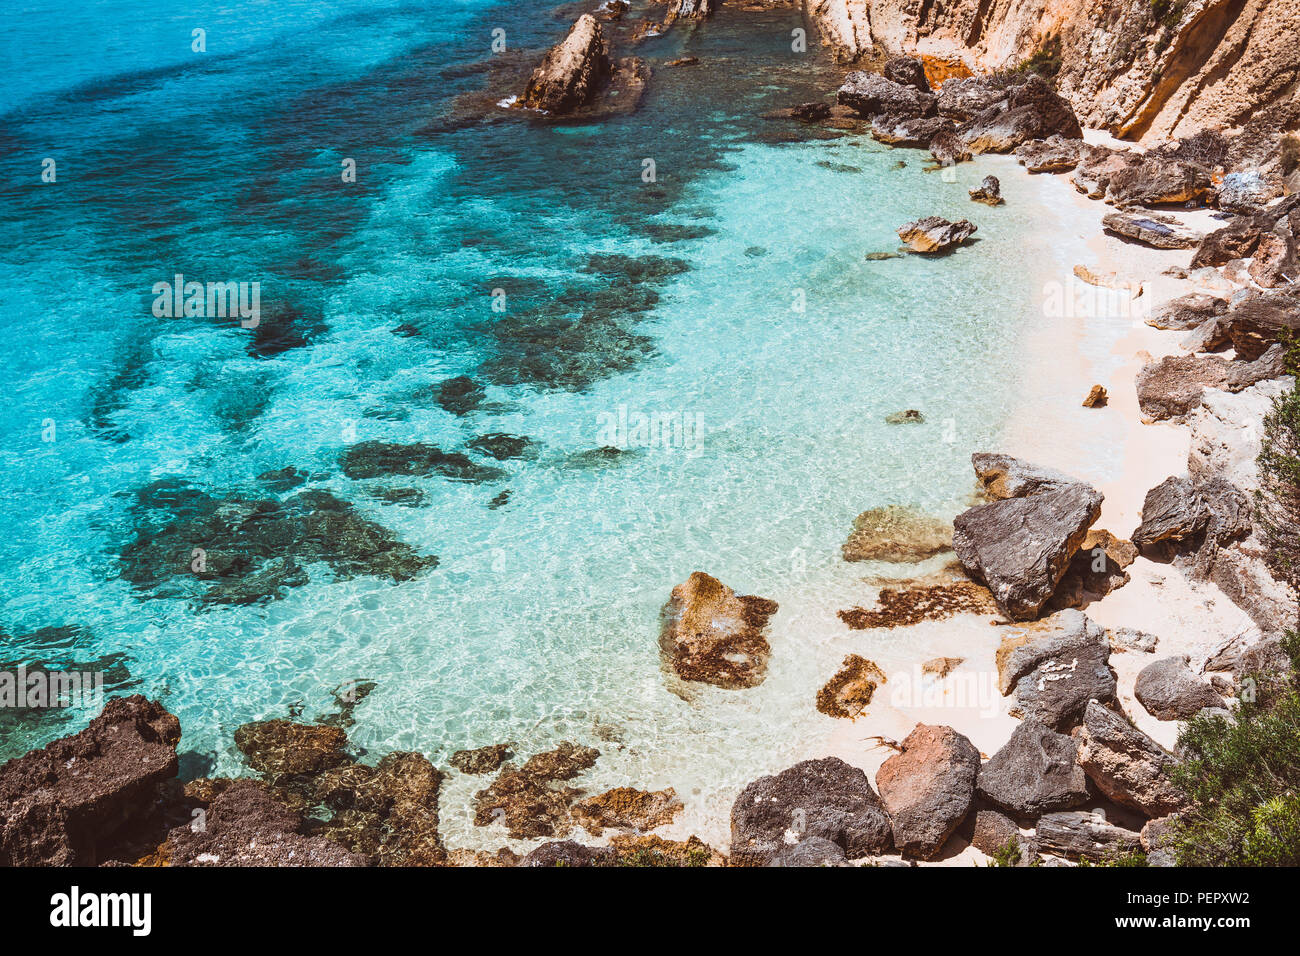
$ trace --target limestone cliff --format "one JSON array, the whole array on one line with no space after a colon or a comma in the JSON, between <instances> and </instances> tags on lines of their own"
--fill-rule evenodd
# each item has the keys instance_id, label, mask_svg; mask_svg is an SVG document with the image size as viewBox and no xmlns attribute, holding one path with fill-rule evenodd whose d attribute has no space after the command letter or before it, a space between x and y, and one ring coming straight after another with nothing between
<instances>
[{"instance_id":1,"label":"limestone cliff","mask_svg":"<svg viewBox=\"0 0 1300 956\"><path fill-rule=\"evenodd\" d=\"M1086 124L1132 138L1153 139L1186 134L1208 126L1234 129L1262 109L1296 100L1300 69L1300 0L803 0L805 9L826 42L850 60L872 53L909 53L959 59L975 70L1009 69L1033 57L1054 67L1058 65L1057 86Z\"/></svg>"}]
</instances>

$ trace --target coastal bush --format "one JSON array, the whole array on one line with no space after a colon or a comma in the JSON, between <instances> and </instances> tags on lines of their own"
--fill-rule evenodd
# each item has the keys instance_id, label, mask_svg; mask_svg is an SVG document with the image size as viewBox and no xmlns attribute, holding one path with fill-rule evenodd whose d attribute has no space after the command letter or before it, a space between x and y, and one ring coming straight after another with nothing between
<instances>
[{"instance_id":1,"label":"coastal bush","mask_svg":"<svg viewBox=\"0 0 1300 956\"><path fill-rule=\"evenodd\" d=\"M1060 71L1062 63L1061 40L1057 37L1049 37L1043 43L1031 56L1016 66L1016 71L1023 73L1036 73L1047 79L1054 79Z\"/></svg>"},{"instance_id":2,"label":"coastal bush","mask_svg":"<svg viewBox=\"0 0 1300 956\"><path fill-rule=\"evenodd\" d=\"M1300 665L1300 634L1292 630L1282 640L1293 669L1283 677L1250 676L1243 684L1255 692L1242 695L1233 722L1221 716L1200 716L1187 723L1177 745L1185 758L1170 771L1173 781L1191 797L1193 807L1174 823L1173 847L1180 865L1247 866L1300 866L1300 691L1295 672Z\"/></svg>"},{"instance_id":3,"label":"coastal bush","mask_svg":"<svg viewBox=\"0 0 1300 956\"><path fill-rule=\"evenodd\" d=\"M1007 842L995 850L988 865L992 867L1016 867L1021 857L1021 849L1017 838L1011 837Z\"/></svg>"},{"instance_id":4,"label":"coastal bush","mask_svg":"<svg viewBox=\"0 0 1300 956\"><path fill-rule=\"evenodd\" d=\"M1258 460L1262 485L1255 495L1256 518L1269 551L1270 562L1278 573L1294 587L1300 586L1300 391L1293 389L1275 399L1271 413L1264 419L1264 435ZM1293 338L1288 343L1287 368L1294 375L1300 365L1300 344Z\"/></svg>"}]
</instances>

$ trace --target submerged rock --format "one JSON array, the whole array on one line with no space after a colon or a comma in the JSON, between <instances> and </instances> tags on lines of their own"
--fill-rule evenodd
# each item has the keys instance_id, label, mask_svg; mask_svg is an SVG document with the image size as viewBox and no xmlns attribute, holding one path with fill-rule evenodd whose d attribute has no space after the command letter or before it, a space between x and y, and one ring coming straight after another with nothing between
<instances>
[{"instance_id":1,"label":"submerged rock","mask_svg":"<svg viewBox=\"0 0 1300 956\"><path fill-rule=\"evenodd\" d=\"M898 228L897 232L902 242L914 253L927 254L941 253L965 242L977 231L977 227L967 220L952 222L937 216L933 216L906 223Z\"/></svg>"},{"instance_id":2,"label":"submerged rock","mask_svg":"<svg viewBox=\"0 0 1300 956\"><path fill-rule=\"evenodd\" d=\"M974 796L975 782L980 766L980 753L967 738L949 727L919 724L902 742L902 752L887 759L876 774L876 786L892 822L893 841L899 852L927 859L935 855L965 818Z\"/></svg>"},{"instance_id":3,"label":"submerged rock","mask_svg":"<svg viewBox=\"0 0 1300 956\"><path fill-rule=\"evenodd\" d=\"M250 767L276 785L288 778L317 774L349 761L346 754L347 738L344 730L336 726L297 723L286 719L278 718L243 724L235 730L234 741Z\"/></svg>"},{"instance_id":4,"label":"submerged rock","mask_svg":"<svg viewBox=\"0 0 1300 956\"><path fill-rule=\"evenodd\" d=\"M158 798L158 785L176 776L178 769L176 747L180 737L179 721L159 704L137 695L111 700L84 730L0 765L0 866L94 866L101 862L111 841L149 814Z\"/></svg>"},{"instance_id":5,"label":"submerged rock","mask_svg":"<svg viewBox=\"0 0 1300 956\"><path fill-rule=\"evenodd\" d=\"M643 832L668 824L684 809L672 787L657 791L644 791L629 787L618 787L579 802L572 807L573 820L598 837L606 829L628 829Z\"/></svg>"},{"instance_id":6,"label":"submerged rock","mask_svg":"<svg viewBox=\"0 0 1300 956\"><path fill-rule=\"evenodd\" d=\"M572 779L591 767L600 755L595 749L564 741L554 750L534 755L519 769L507 763L489 786L475 794L475 826L486 826L500 822L506 826L512 838L520 839L554 835L558 831L563 832L569 824L572 804L584 793L581 789L554 786L557 782Z\"/></svg>"},{"instance_id":7,"label":"submerged rock","mask_svg":"<svg viewBox=\"0 0 1300 956\"><path fill-rule=\"evenodd\" d=\"M439 383L434 393L437 404L446 410L457 415L464 415L477 409L485 400L485 391L483 387L467 376L458 376Z\"/></svg>"},{"instance_id":8,"label":"submerged rock","mask_svg":"<svg viewBox=\"0 0 1300 956\"><path fill-rule=\"evenodd\" d=\"M156 482L140 490L132 512L137 536L120 553L120 575L135 587L163 596L192 596L204 605L245 604L282 598L286 589L303 585L309 578L302 566L324 561L339 581L366 574L402 582L438 565L437 557L420 555L383 527L360 516L349 503L324 491L304 491L284 501L213 496L178 482Z\"/></svg>"},{"instance_id":9,"label":"submerged rock","mask_svg":"<svg viewBox=\"0 0 1300 956\"><path fill-rule=\"evenodd\" d=\"M804 761L774 776L761 777L748 785L735 801L731 815L731 858L734 865L764 865L785 848L809 838L823 838L839 846L850 860L889 852L892 840L890 819L863 771L835 757Z\"/></svg>"},{"instance_id":10,"label":"submerged rock","mask_svg":"<svg viewBox=\"0 0 1300 956\"><path fill-rule=\"evenodd\" d=\"M1086 709L1084 720L1075 733L1078 743L1078 761L1084 771L1101 792L1116 803L1133 808L1150 817L1162 816L1186 808L1188 797L1176 788L1168 777L1168 770L1174 763L1174 756L1119 715L1093 700Z\"/></svg>"},{"instance_id":11,"label":"submerged rock","mask_svg":"<svg viewBox=\"0 0 1300 956\"><path fill-rule=\"evenodd\" d=\"M394 476L422 476L434 474L453 480L477 483L494 480L503 476L503 472L499 469L477 463L462 453L447 453L435 446L422 443L400 444L377 441L365 441L350 446L341 454L339 462L344 475L355 480Z\"/></svg>"},{"instance_id":12,"label":"submerged rock","mask_svg":"<svg viewBox=\"0 0 1300 956\"><path fill-rule=\"evenodd\" d=\"M886 681L886 676L875 663L855 654L845 656L841 669L817 694L817 710L831 717L856 719L870 703L876 689Z\"/></svg>"},{"instance_id":13,"label":"submerged rock","mask_svg":"<svg viewBox=\"0 0 1300 956\"><path fill-rule=\"evenodd\" d=\"M844 561L918 562L952 549L952 531L950 523L925 516L907 507L892 505L865 511L855 518L852 532L842 548Z\"/></svg>"},{"instance_id":14,"label":"submerged rock","mask_svg":"<svg viewBox=\"0 0 1300 956\"><path fill-rule=\"evenodd\" d=\"M660 645L665 660L680 679L708 683L727 688L755 687L765 676L770 647L763 633L770 618L779 609L776 602L756 596L741 596L715 578L701 572L693 572L686 582L676 587L663 610Z\"/></svg>"},{"instance_id":15,"label":"submerged rock","mask_svg":"<svg viewBox=\"0 0 1300 956\"><path fill-rule=\"evenodd\" d=\"M988 614L995 612L996 607L987 588L967 580L955 580L948 583L930 584L882 588L877 598L877 607L873 609L857 608L838 611L837 615L849 628L857 630L911 626L925 620L942 620L961 613Z\"/></svg>"},{"instance_id":16,"label":"submerged rock","mask_svg":"<svg viewBox=\"0 0 1300 956\"><path fill-rule=\"evenodd\" d=\"M887 416L885 420L887 424L895 425L904 424L925 424L925 417L919 410L913 409L908 409L899 412L893 413Z\"/></svg>"},{"instance_id":17,"label":"submerged rock","mask_svg":"<svg viewBox=\"0 0 1300 956\"><path fill-rule=\"evenodd\" d=\"M471 750L463 750L453 753L450 762L455 769L463 773L472 774L483 774L493 772L500 768L503 762L511 756L511 743L501 743Z\"/></svg>"}]
</instances>

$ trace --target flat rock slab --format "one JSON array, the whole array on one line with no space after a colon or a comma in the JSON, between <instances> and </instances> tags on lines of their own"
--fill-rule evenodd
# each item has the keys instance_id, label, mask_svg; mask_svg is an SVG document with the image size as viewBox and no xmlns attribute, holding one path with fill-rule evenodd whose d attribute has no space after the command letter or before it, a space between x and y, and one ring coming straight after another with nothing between
<instances>
[{"instance_id":1,"label":"flat rock slab","mask_svg":"<svg viewBox=\"0 0 1300 956\"><path fill-rule=\"evenodd\" d=\"M770 618L778 609L777 603L760 597L739 595L716 579L702 572L694 572L683 584L675 587L662 613L661 650L665 660L680 678L732 688L755 687L765 676L770 647L763 633Z\"/></svg>"},{"instance_id":2,"label":"flat rock slab","mask_svg":"<svg viewBox=\"0 0 1300 956\"><path fill-rule=\"evenodd\" d=\"M1042 849L1075 859L1082 858L1096 861L1111 860L1142 850L1139 833L1110 824L1100 813L1068 811L1046 814L1038 820L1036 831L1037 841Z\"/></svg>"},{"instance_id":3,"label":"flat rock slab","mask_svg":"<svg viewBox=\"0 0 1300 956\"><path fill-rule=\"evenodd\" d=\"M1106 230L1131 240L1160 249L1185 249L1197 247L1204 238L1204 234L1184 224L1173 216L1152 213L1116 212L1103 217L1103 225Z\"/></svg>"}]
</instances>

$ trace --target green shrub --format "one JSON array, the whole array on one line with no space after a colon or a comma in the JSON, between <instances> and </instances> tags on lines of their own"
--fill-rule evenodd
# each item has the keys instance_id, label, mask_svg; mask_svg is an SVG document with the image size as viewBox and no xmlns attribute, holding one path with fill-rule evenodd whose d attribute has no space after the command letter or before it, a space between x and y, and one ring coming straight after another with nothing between
<instances>
[{"instance_id":1,"label":"green shrub","mask_svg":"<svg viewBox=\"0 0 1300 956\"><path fill-rule=\"evenodd\" d=\"M1013 836L1004 844L995 850L988 865L992 867L1014 867L1018 865L1021 858L1021 850L1018 839Z\"/></svg>"},{"instance_id":2,"label":"green shrub","mask_svg":"<svg viewBox=\"0 0 1300 956\"><path fill-rule=\"evenodd\" d=\"M1233 722L1220 716L1195 718L1186 725L1178 741L1184 759L1171 770L1171 779L1191 797L1193 807L1174 824L1173 847L1180 865L1244 866L1300 865L1300 698L1294 668L1300 667L1300 635L1293 631L1284 638L1283 644L1294 670L1282 679L1254 675L1255 694L1242 696Z\"/></svg>"},{"instance_id":3,"label":"green shrub","mask_svg":"<svg viewBox=\"0 0 1300 956\"><path fill-rule=\"evenodd\" d=\"M1258 460L1262 485L1255 496L1256 522L1269 549L1270 561L1276 571L1294 587L1300 587L1300 391L1293 389L1275 399L1271 412L1264 421L1264 435ZM1294 374L1300 363L1300 348L1293 339L1288 342L1287 368Z\"/></svg>"},{"instance_id":4,"label":"green shrub","mask_svg":"<svg viewBox=\"0 0 1300 956\"><path fill-rule=\"evenodd\" d=\"M1049 80L1055 78L1060 71L1062 64L1062 56L1060 39L1056 37L1049 37L1031 56L1017 65L1014 70L1023 73L1030 72L1038 74Z\"/></svg>"}]
</instances>

